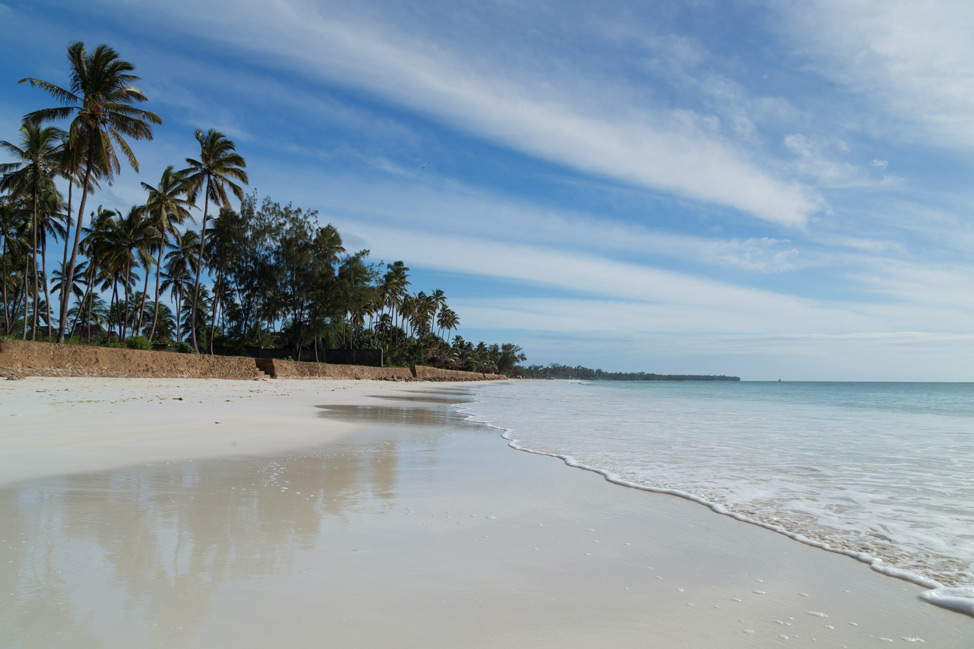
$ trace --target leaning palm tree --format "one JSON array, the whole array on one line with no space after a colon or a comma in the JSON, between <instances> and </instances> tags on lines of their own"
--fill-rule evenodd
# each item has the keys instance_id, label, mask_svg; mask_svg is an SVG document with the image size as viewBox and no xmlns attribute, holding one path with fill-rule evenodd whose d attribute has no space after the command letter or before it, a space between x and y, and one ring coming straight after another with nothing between
<instances>
[{"instance_id":1,"label":"leaning palm tree","mask_svg":"<svg viewBox=\"0 0 974 649\"><path fill-rule=\"evenodd\" d=\"M208 214L208 206L211 199L221 207L230 207L227 188L241 201L244 197L243 188L234 181L246 184L250 181L245 170L246 163L243 157L236 152L235 144L221 133L212 129L205 133L198 128L194 134L201 147L200 160L185 159L189 166L184 172L188 189L188 199L194 203L201 190L204 196L204 207L200 238L199 259L203 259L206 240L206 229ZM196 267L196 276L190 317L191 321L190 328L194 349L199 352L197 336L197 303L199 298L202 263Z\"/></svg>"},{"instance_id":2,"label":"leaning palm tree","mask_svg":"<svg viewBox=\"0 0 974 649\"><path fill-rule=\"evenodd\" d=\"M38 307L40 275L37 270L37 255L39 247L39 216L41 196L46 193L56 194L53 177L60 153L59 147L62 131L54 127L43 127L26 120L20 128L21 142L19 147L7 141L0 141L0 146L20 162L0 165L0 190L10 191L12 195L31 199L32 211L31 232L32 238L31 255L34 271L32 340L36 338L38 323Z\"/></svg>"},{"instance_id":3,"label":"leaning palm tree","mask_svg":"<svg viewBox=\"0 0 974 649\"><path fill-rule=\"evenodd\" d=\"M155 291L155 307L149 337L151 341L154 337L158 320L159 309L160 281L163 253L170 235L177 236L179 232L177 226L183 223L186 219L193 220L188 208L193 206L185 197L188 187L183 172L177 172L171 164L165 169L157 186L153 187L145 182L141 185L149 194L146 205L150 220L157 233L156 247L157 253Z\"/></svg>"},{"instance_id":4,"label":"leaning palm tree","mask_svg":"<svg viewBox=\"0 0 974 649\"><path fill-rule=\"evenodd\" d=\"M96 178L112 179L120 170L116 145L134 170L138 172L138 162L125 138L147 140L152 138L151 124L162 124L162 119L154 113L135 106L148 100L141 90L133 85L140 78L132 73L134 66L121 58L112 48L102 44L89 53L81 41L68 46L69 74L70 82L69 89L35 78L26 78L19 81L44 90L60 102L61 106L39 110L26 115L26 119L34 123L71 118L68 141L69 148L75 152L83 172L81 179L82 194L79 207L72 254L66 269L66 284L72 284L81 236L82 221L87 197ZM63 292L58 333L58 341L63 343L67 312L67 292Z\"/></svg>"}]
</instances>

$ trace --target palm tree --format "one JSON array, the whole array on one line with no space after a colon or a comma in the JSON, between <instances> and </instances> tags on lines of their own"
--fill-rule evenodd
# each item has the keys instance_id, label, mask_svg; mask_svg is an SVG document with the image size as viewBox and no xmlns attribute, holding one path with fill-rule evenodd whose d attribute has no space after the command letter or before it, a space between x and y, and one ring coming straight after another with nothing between
<instances>
[{"instance_id":1,"label":"palm tree","mask_svg":"<svg viewBox=\"0 0 974 649\"><path fill-rule=\"evenodd\" d=\"M68 182L68 198L67 209L63 217L65 230L70 234L73 222L73 190L75 185L79 185L82 173L82 165L78 154L77 147L71 147L70 134L64 131L60 147L61 153L58 168L58 174ZM62 257L61 268L66 269L68 262L68 254L72 238L65 233ZM91 178L92 185L89 190L98 186L96 179Z\"/></svg>"},{"instance_id":2,"label":"palm tree","mask_svg":"<svg viewBox=\"0 0 974 649\"><path fill-rule=\"evenodd\" d=\"M155 231L149 220L145 218L145 206L133 206L125 217L116 222L112 238L115 267L124 273L125 303L121 315L120 339L124 340L128 324L130 307L129 293L133 281L138 279L133 272L133 268L138 258L148 270L147 264L151 264L152 258L148 251L155 238Z\"/></svg>"},{"instance_id":3,"label":"palm tree","mask_svg":"<svg viewBox=\"0 0 974 649\"><path fill-rule=\"evenodd\" d=\"M32 242L31 256L34 268L33 311L32 340L36 339L40 275L37 271L37 262L39 227L39 212L41 196L48 191L56 195L53 178L60 151L60 139L64 132L54 127L41 128L38 124L25 121L20 128L21 143L19 147L7 141L0 141L0 146L21 162L0 165L0 174L4 174L0 182L0 190L9 191L15 196L30 197L32 205L32 220L31 224Z\"/></svg>"},{"instance_id":4,"label":"palm tree","mask_svg":"<svg viewBox=\"0 0 974 649\"><path fill-rule=\"evenodd\" d=\"M200 237L199 259L203 260L208 213L208 206L211 199L221 207L230 207L227 188L242 202L244 196L243 189L234 180L245 184L249 182L245 169L246 163L243 157L236 152L235 144L221 133L212 129L205 133L198 128L194 134L201 147L200 160L186 158L189 167L185 170L189 201L195 202L201 190L204 195L204 209ZM200 290L200 276L202 268L202 263L196 269L195 287L193 297L190 328L194 349L199 353L199 347L196 332L197 306Z\"/></svg>"},{"instance_id":5,"label":"palm tree","mask_svg":"<svg viewBox=\"0 0 974 649\"><path fill-rule=\"evenodd\" d=\"M78 303L84 302L87 292L87 281L85 276L87 272L87 264L83 262L76 267L76 273L70 289L69 299L72 294ZM64 268L63 263L52 271L52 280L51 291L60 295L62 290L67 286L64 281Z\"/></svg>"},{"instance_id":6,"label":"palm tree","mask_svg":"<svg viewBox=\"0 0 974 649\"><path fill-rule=\"evenodd\" d=\"M407 278L408 269L402 261L397 261L392 264L387 265L387 270L379 290L381 299L385 306L389 308L390 313L394 314L394 323L402 304L403 299L406 295L407 288L410 284Z\"/></svg>"},{"instance_id":7,"label":"palm tree","mask_svg":"<svg viewBox=\"0 0 974 649\"><path fill-rule=\"evenodd\" d=\"M436 315L446 307L446 297L444 293L441 289L435 289L430 296L432 301L433 311L431 314L431 320L434 320Z\"/></svg>"},{"instance_id":8,"label":"palm tree","mask_svg":"<svg viewBox=\"0 0 974 649\"><path fill-rule=\"evenodd\" d=\"M154 113L135 106L149 100L134 84L140 78L130 73L135 69L132 64L121 59L113 49L102 43L89 53L81 41L68 45L70 89L65 89L52 83L34 78L26 78L19 81L44 90L60 102L61 106L39 110L27 115L26 119L33 123L73 117L69 130L68 147L73 151L84 170L81 183L82 191L71 258L66 268L66 284L72 284L81 236L82 221L87 197L95 179L102 177L111 180L120 170L116 144L134 170L138 171L138 162L125 138L147 140L152 138L151 124L162 124L162 119ZM63 292L58 341L63 343L67 312L67 292Z\"/></svg>"},{"instance_id":9,"label":"palm tree","mask_svg":"<svg viewBox=\"0 0 974 649\"><path fill-rule=\"evenodd\" d=\"M98 277L105 272L105 266L108 255L111 224L117 213L99 206L92 214L90 227L84 228L85 236L79 245L88 259L86 284L86 291L82 303L89 306L88 320L90 328L91 310L92 302L89 298L93 291ZM80 320L82 311L79 309L70 330L72 336ZM72 277L71 284L67 284L67 273L62 270L61 285L74 285L74 277ZM81 272L83 262L75 268L74 276ZM60 294L62 304L67 304L65 293Z\"/></svg>"},{"instance_id":10,"label":"palm tree","mask_svg":"<svg viewBox=\"0 0 974 649\"><path fill-rule=\"evenodd\" d=\"M19 302L17 298L17 283L13 272L8 272L8 263L11 257L16 257L19 250L24 247L23 237L26 229L23 210L10 196L0 196L0 237L3 241L0 245L0 279L2 290L4 325L4 335L9 334L16 318L16 306L11 312L11 303L15 305ZM14 291L13 300L9 294L9 289Z\"/></svg>"},{"instance_id":11,"label":"palm tree","mask_svg":"<svg viewBox=\"0 0 974 649\"><path fill-rule=\"evenodd\" d=\"M171 298L176 306L176 327L177 343L182 341L180 325L182 321L181 312L184 296L191 286L190 280L200 263L198 253L199 237L195 231L188 230L184 233L175 235L170 245L171 249L165 256L166 266L161 287L162 291L170 291Z\"/></svg>"},{"instance_id":12,"label":"palm tree","mask_svg":"<svg viewBox=\"0 0 974 649\"><path fill-rule=\"evenodd\" d=\"M76 331L84 316L84 321L87 343L91 342L92 327L96 325L103 327L107 330L109 322L109 312L108 307L102 298L95 294L88 294L85 299L77 303L75 307L71 308L68 313L69 317L74 317L74 323L72 327L72 334Z\"/></svg>"},{"instance_id":13,"label":"palm tree","mask_svg":"<svg viewBox=\"0 0 974 649\"><path fill-rule=\"evenodd\" d=\"M146 183L141 183L143 188L149 193L146 206L151 222L157 233L156 247L157 251L155 293L155 306L149 339L154 339L159 314L160 276L163 255L169 236L179 236L177 227L187 219L193 220L188 208L193 205L183 197L187 191L186 180L182 172L176 172L171 164L165 169L157 186L153 187Z\"/></svg>"},{"instance_id":14,"label":"palm tree","mask_svg":"<svg viewBox=\"0 0 974 649\"><path fill-rule=\"evenodd\" d=\"M459 318L453 310L444 305L437 317L437 325L441 330L446 330L447 334L459 326Z\"/></svg>"}]
</instances>

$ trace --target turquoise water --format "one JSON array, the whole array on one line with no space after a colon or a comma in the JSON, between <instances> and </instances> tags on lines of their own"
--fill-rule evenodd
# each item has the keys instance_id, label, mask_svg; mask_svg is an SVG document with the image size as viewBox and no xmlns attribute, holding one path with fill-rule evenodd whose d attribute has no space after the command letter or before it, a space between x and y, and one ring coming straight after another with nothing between
<instances>
[{"instance_id":1,"label":"turquoise water","mask_svg":"<svg viewBox=\"0 0 974 649\"><path fill-rule=\"evenodd\" d=\"M597 382L527 381L477 387L475 403L458 406L473 419L500 427L515 448L561 457L571 464L603 472L614 482L686 496L741 519L769 527L807 543L850 554L884 572L932 587L974 585L974 384L775 382Z\"/></svg>"}]
</instances>

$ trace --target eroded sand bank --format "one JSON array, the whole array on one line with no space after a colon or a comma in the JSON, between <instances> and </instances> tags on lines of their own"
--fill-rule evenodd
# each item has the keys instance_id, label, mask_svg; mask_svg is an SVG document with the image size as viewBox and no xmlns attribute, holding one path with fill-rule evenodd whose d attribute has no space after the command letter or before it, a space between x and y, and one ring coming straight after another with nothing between
<instances>
[{"instance_id":1,"label":"eroded sand bank","mask_svg":"<svg viewBox=\"0 0 974 649\"><path fill-rule=\"evenodd\" d=\"M493 430L466 424L443 403L462 398L463 388L431 385L428 403L415 386L362 383L256 383L29 379L0 386L0 539L0 647L264 646L392 647L860 647L921 644L941 648L969 647L974 634L974 619L917 601L920 588L879 575L860 564L723 517L680 499L625 489L551 459L511 451Z\"/></svg>"}]
</instances>

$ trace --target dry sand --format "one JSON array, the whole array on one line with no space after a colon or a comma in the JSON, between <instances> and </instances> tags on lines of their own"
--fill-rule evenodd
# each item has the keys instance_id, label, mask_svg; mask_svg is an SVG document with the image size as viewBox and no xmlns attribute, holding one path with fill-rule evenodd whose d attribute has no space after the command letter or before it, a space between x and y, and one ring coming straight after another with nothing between
<instances>
[{"instance_id":1,"label":"dry sand","mask_svg":"<svg viewBox=\"0 0 974 649\"><path fill-rule=\"evenodd\" d=\"M429 385L427 404L415 385L340 381L290 382L32 379L0 383L0 573L0 647L560 647L881 647L903 645L965 649L974 643L974 619L920 602L920 588L878 574L848 558L817 550L676 498L626 489L552 459L511 451L493 430L465 423L447 407L464 388Z\"/></svg>"}]
</instances>

